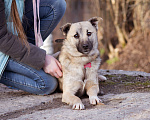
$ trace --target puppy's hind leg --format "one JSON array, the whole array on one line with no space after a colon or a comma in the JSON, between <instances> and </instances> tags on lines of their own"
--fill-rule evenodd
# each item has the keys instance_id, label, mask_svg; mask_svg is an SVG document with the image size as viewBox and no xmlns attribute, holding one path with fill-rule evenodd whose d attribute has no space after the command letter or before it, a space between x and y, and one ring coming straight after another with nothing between
<instances>
[{"instance_id":1,"label":"puppy's hind leg","mask_svg":"<svg viewBox=\"0 0 150 120\"><path fill-rule=\"evenodd\" d=\"M98 75L99 82L100 81L102 81L103 82L107 80L107 78L106 77L102 75Z\"/></svg>"}]
</instances>

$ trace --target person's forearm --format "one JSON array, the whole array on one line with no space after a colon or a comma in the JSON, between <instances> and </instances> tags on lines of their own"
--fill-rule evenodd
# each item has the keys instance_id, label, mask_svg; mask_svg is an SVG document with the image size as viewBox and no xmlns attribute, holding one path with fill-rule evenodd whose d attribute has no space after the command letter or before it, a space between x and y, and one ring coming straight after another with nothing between
<instances>
[{"instance_id":1,"label":"person's forearm","mask_svg":"<svg viewBox=\"0 0 150 120\"><path fill-rule=\"evenodd\" d=\"M21 42L19 39L19 37L10 33L7 31L7 27L6 23L5 14L4 1L2 0L0 0L0 51L8 55L12 58L23 63L28 65L37 69L41 69L43 66L45 62L45 60L46 52L43 50L31 44L29 44L30 52L28 52L28 48L23 44Z\"/></svg>"}]
</instances>

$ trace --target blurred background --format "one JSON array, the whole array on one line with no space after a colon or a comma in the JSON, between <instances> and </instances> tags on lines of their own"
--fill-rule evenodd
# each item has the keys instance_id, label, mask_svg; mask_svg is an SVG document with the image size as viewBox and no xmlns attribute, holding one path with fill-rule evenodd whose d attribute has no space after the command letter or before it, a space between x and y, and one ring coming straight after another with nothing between
<instances>
[{"instance_id":1,"label":"blurred background","mask_svg":"<svg viewBox=\"0 0 150 120\"><path fill-rule=\"evenodd\" d=\"M87 20L92 17L97 16L101 17L103 20L99 25L98 35L99 49L102 58L101 69L113 69L120 70L139 71L150 72L150 0L66 0L67 6L66 12L64 16L61 21L55 29L52 34L54 40L60 38L64 38L60 29L61 26L69 22L70 23L82 21ZM61 43L57 43L53 42L54 48L54 52L59 51L61 47Z\"/></svg>"}]
</instances>

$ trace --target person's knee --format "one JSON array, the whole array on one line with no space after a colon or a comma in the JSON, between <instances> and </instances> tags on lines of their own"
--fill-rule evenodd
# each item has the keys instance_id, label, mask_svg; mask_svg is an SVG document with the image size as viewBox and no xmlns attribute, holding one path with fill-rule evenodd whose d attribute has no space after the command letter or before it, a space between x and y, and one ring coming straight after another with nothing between
<instances>
[{"instance_id":1,"label":"person's knee","mask_svg":"<svg viewBox=\"0 0 150 120\"><path fill-rule=\"evenodd\" d=\"M66 4L65 0L43 0L41 3L41 13L40 11L41 15L40 13L41 25L41 34L44 41L48 36L54 29L60 21L64 15L66 8Z\"/></svg>"},{"instance_id":2,"label":"person's knee","mask_svg":"<svg viewBox=\"0 0 150 120\"><path fill-rule=\"evenodd\" d=\"M65 0L56 0L54 4L54 7L58 16L56 16L61 18L64 14L66 10L66 4Z\"/></svg>"},{"instance_id":3,"label":"person's knee","mask_svg":"<svg viewBox=\"0 0 150 120\"><path fill-rule=\"evenodd\" d=\"M63 13L64 14L66 10L66 4L65 0L57 0L59 3L58 2L59 6L59 7Z\"/></svg>"},{"instance_id":4,"label":"person's knee","mask_svg":"<svg viewBox=\"0 0 150 120\"><path fill-rule=\"evenodd\" d=\"M41 95L46 95L51 94L56 90L58 86L58 82L56 78L52 78L50 79L46 82L45 83L45 87L43 88L42 86L41 91L42 92L38 94Z\"/></svg>"}]
</instances>

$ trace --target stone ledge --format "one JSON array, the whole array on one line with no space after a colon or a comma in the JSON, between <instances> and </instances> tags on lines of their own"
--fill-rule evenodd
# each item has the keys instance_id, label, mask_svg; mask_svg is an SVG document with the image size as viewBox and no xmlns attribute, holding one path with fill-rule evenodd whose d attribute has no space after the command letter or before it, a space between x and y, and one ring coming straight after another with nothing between
<instances>
[{"instance_id":1,"label":"stone ledge","mask_svg":"<svg viewBox=\"0 0 150 120\"><path fill-rule=\"evenodd\" d=\"M63 120L80 119L85 120L89 119L98 120L102 118L105 120L116 119L132 120L132 119L136 120L137 118L142 120L143 119L150 119L149 101L150 101L150 73L140 72L134 71L112 70L99 70L98 73L107 77L107 81L103 82L100 82L100 91L104 93L103 95L99 96L104 102L106 104L103 106L93 106L89 104L89 100L86 96L82 100L87 110L80 111L76 110L72 110L70 106L62 103L61 100L62 93L55 93L51 95L43 96L33 95L22 91L14 90L8 88L0 83L0 120L9 120L7 119L16 120L41 120L45 119L52 120Z\"/></svg>"},{"instance_id":2,"label":"stone ledge","mask_svg":"<svg viewBox=\"0 0 150 120\"><path fill-rule=\"evenodd\" d=\"M116 74L121 75L135 76L142 76L140 77L144 76L142 77L146 76L144 77L150 77L150 73L143 72L137 71L131 71L117 70L106 70L100 69L98 72L99 74L104 75L118 75Z\"/></svg>"}]
</instances>

